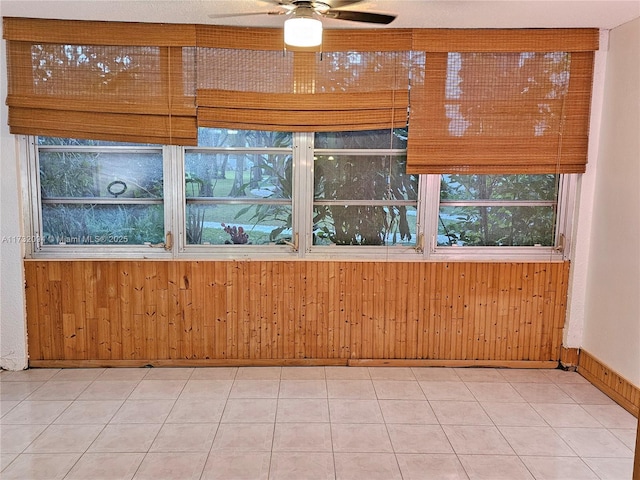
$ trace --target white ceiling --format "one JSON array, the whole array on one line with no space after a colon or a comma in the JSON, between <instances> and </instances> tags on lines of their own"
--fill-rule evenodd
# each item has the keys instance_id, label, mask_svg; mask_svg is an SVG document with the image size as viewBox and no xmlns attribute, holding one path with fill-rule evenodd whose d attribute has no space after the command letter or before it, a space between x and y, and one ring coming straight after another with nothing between
<instances>
[{"instance_id":1,"label":"white ceiling","mask_svg":"<svg viewBox=\"0 0 640 480\"><path fill-rule=\"evenodd\" d=\"M499 0L495 1L479 0L364 0L347 9L396 14L397 18L387 28L499 28L592 27L610 29L634 19L640 17L640 0ZM148 22L222 24L228 25L278 27L282 25L283 18L279 16L260 15L210 19L209 14L219 15L273 10L273 5L265 0L96 0L72 1L64 0L0 0L0 15L7 16L94 20L110 20ZM325 28L349 28L372 27L368 24L324 19Z\"/></svg>"}]
</instances>

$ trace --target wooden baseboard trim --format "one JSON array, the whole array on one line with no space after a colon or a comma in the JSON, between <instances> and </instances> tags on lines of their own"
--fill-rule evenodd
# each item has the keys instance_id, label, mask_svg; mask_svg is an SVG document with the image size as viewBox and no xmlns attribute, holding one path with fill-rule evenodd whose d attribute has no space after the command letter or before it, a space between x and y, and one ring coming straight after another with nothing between
<instances>
[{"instance_id":1,"label":"wooden baseboard trim","mask_svg":"<svg viewBox=\"0 0 640 480\"><path fill-rule=\"evenodd\" d=\"M101 368L134 367L202 367L243 366L347 366L347 359L205 359L172 359L170 360L34 360L29 362L29 368Z\"/></svg>"},{"instance_id":2,"label":"wooden baseboard trim","mask_svg":"<svg viewBox=\"0 0 640 480\"><path fill-rule=\"evenodd\" d=\"M534 369L547 368L552 369L558 367L558 362L554 361L517 361L495 360L446 360L424 359L351 359L347 362L349 366L383 366L406 367L483 367L506 368L529 368Z\"/></svg>"},{"instance_id":3,"label":"wooden baseboard trim","mask_svg":"<svg viewBox=\"0 0 640 480\"><path fill-rule=\"evenodd\" d=\"M640 389L593 356L584 350L581 349L577 371L586 379L609 397L636 417L640 417Z\"/></svg>"},{"instance_id":4,"label":"wooden baseboard trim","mask_svg":"<svg viewBox=\"0 0 640 480\"><path fill-rule=\"evenodd\" d=\"M205 367L228 366L372 366L419 367L483 367L506 368L529 368L534 369L547 368L552 369L558 367L558 363L553 361L514 361L492 360L451 360L405 359L250 359L173 359L169 360L33 360L29 362L29 368L106 368L129 367Z\"/></svg>"},{"instance_id":5,"label":"wooden baseboard trim","mask_svg":"<svg viewBox=\"0 0 640 480\"><path fill-rule=\"evenodd\" d=\"M571 370L575 370L579 362L580 348L569 348L562 346L560 352L560 362L561 366L565 369Z\"/></svg>"},{"instance_id":6,"label":"wooden baseboard trim","mask_svg":"<svg viewBox=\"0 0 640 480\"><path fill-rule=\"evenodd\" d=\"M636 432L636 440L634 460L634 466L632 476L632 480L640 480L640 414L638 417L638 424Z\"/></svg>"}]
</instances>

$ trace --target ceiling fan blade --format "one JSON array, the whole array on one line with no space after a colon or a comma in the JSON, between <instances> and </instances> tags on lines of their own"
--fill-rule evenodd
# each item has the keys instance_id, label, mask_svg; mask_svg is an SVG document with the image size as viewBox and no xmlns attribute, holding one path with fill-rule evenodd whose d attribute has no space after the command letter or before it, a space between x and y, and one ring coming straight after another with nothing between
<instances>
[{"instance_id":1,"label":"ceiling fan blade","mask_svg":"<svg viewBox=\"0 0 640 480\"><path fill-rule=\"evenodd\" d=\"M276 4L280 6L287 7L294 7L298 4L311 4L312 7L323 6L326 8L340 8L362 2L363 0L261 0L268 3Z\"/></svg>"},{"instance_id":2,"label":"ceiling fan blade","mask_svg":"<svg viewBox=\"0 0 640 480\"><path fill-rule=\"evenodd\" d=\"M360 22L383 24L389 24L397 17L393 15L375 13L341 10L337 10L331 9L323 14L328 18L332 18L342 20L346 20Z\"/></svg>"},{"instance_id":3,"label":"ceiling fan blade","mask_svg":"<svg viewBox=\"0 0 640 480\"><path fill-rule=\"evenodd\" d=\"M327 5L331 8L340 8L362 2L364 0L320 0L320 2Z\"/></svg>"},{"instance_id":4,"label":"ceiling fan blade","mask_svg":"<svg viewBox=\"0 0 640 480\"><path fill-rule=\"evenodd\" d=\"M227 18L247 16L264 15L283 15L289 13L285 11L263 11L261 12L250 12L230 14L209 14L208 17L213 19L222 18Z\"/></svg>"}]
</instances>

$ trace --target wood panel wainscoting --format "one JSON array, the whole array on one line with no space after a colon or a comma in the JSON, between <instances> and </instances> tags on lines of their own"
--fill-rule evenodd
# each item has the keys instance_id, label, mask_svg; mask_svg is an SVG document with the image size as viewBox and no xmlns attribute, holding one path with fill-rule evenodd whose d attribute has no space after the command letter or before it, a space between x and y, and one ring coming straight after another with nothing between
<instances>
[{"instance_id":1,"label":"wood panel wainscoting","mask_svg":"<svg viewBox=\"0 0 640 480\"><path fill-rule=\"evenodd\" d=\"M466 365L553 367L558 366L566 307L569 262L520 263L440 262L274 261L83 261L25 260L28 346L31 366L118 366L314 364L339 365L378 361L387 364L396 360L417 365Z\"/></svg>"},{"instance_id":2,"label":"wood panel wainscoting","mask_svg":"<svg viewBox=\"0 0 640 480\"><path fill-rule=\"evenodd\" d=\"M580 353L577 371L591 383L636 417L640 418L640 388L616 372L587 351L581 348Z\"/></svg>"}]
</instances>

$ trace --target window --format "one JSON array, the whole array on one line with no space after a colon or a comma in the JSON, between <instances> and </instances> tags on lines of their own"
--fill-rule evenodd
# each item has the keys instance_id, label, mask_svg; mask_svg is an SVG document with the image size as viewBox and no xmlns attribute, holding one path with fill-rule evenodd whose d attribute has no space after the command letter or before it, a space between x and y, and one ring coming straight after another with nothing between
<instances>
[{"instance_id":1,"label":"window","mask_svg":"<svg viewBox=\"0 0 640 480\"><path fill-rule=\"evenodd\" d=\"M38 137L38 162L39 200L41 207L39 212L40 224L35 227L41 246L56 245L83 246L121 246L146 245L164 242L163 152L161 146L151 146L116 144L111 142Z\"/></svg>"},{"instance_id":2,"label":"window","mask_svg":"<svg viewBox=\"0 0 640 480\"><path fill-rule=\"evenodd\" d=\"M438 246L553 246L558 188L558 176L551 174L544 175L441 175L440 202L438 216Z\"/></svg>"},{"instance_id":3,"label":"window","mask_svg":"<svg viewBox=\"0 0 640 480\"><path fill-rule=\"evenodd\" d=\"M186 149L184 184L186 203L185 227L187 245L259 245L283 243L292 240L292 220L293 166L292 134L280 132L244 131L208 128L199 128L199 147Z\"/></svg>"},{"instance_id":4,"label":"window","mask_svg":"<svg viewBox=\"0 0 640 480\"><path fill-rule=\"evenodd\" d=\"M29 255L47 257L206 258L355 258L403 260L477 258L564 258L576 187L574 175L541 174L483 175L472 174L418 175L406 174L406 129L338 132L272 132L200 127L198 147L159 146L43 137L36 137L24 171L30 172L31 230L37 241Z\"/></svg>"},{"instance_id":5,"label":"window","mask_svg":"<svg viewBox=\"0 0 640 480\"><path fill-rule=\"evenodd\" d=\"M406 129L357 132L316 133L314 147L313 245L347 245L374 246L415 245L417 234L418 176L406 174Z\"/></svg>"}]
</instances>

